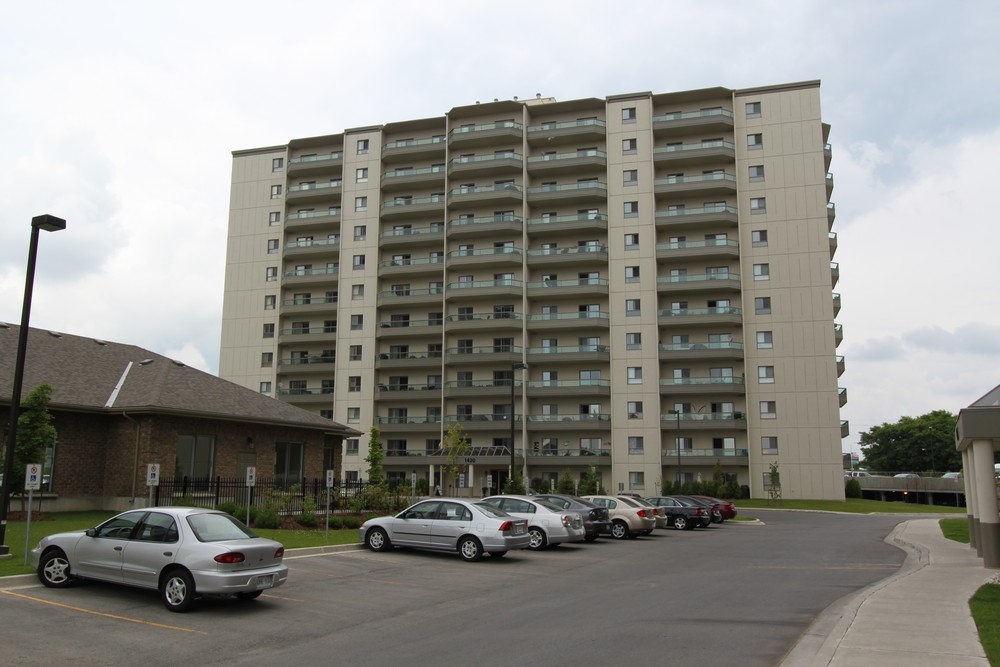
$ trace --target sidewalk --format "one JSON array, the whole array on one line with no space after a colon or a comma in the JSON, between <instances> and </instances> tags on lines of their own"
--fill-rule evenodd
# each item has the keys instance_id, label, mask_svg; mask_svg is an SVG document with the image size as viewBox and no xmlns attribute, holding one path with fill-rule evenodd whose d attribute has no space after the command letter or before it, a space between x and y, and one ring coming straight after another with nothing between
<instances>
[{"instance_id":1,"label":"sidewalk","mask_svg":"<svg viewBox=\"0 0 1000 667\"><path fill-rule=\"evenodd\" d=\"M780 664L784 667L812 667L823 665L834 667L940 667L989 666L968 607L968 600L980 586L990 581L997 572L984 568L972 547L942 537L937 519L914 519L900 524L885 540L909 552L903 565L896 574L833 604L818 617Z\"/></svg>"}]
</instances>

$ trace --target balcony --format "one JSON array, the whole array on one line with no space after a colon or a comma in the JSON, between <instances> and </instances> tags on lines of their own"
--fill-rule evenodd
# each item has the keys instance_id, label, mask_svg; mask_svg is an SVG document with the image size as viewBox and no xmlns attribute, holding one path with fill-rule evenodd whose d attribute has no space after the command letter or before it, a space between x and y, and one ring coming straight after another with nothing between
<instances>
[{"instance_id":1,"label":"balcony","mask_svg":"<svg viewBox=\"0 0 1000 667\"><path fill-rule=\"evenodd\" d=\"M520 216L505 214L498 215L453 219L448 222L449 239L461 239L482 236L491 236L499 234L521 234L523 220Z\"/></svg>"},{"instance_id":2,"label":"balcony","mask_svg":"<svg viewBox=\"0 0 1000 667\"><path fill-rule=\"evenodd\" d=\"M291 213L286 216L284 227L286 231L292 232L319 231L333 229L339 229L341 218L341 207L331 207L325 211L306 211Z\"/></svg>"},{"instance_id":3,"label":"balcony","mask_svg":"<svg viewBox=\"0 0 1000 667\"><path fill-rule=\"evenodd\" d=\"M837 233L833 232L828 233L831 260L835 254L838 247L838 237Z\"/></svg>"},{"instance_id":4,"label":"balcony","mask_svg":"<svg viewBox=\"0 0 1000 667\"><path fill-rule=\"evenodd\" d=\"M672 176L654 180L654 194L660 197L675 197L684 195L701 196L730 196L735 195L737 190L736 176L725 173L711 173L689 176L684 175Z\"/></svg>"},{"instance_id":5,"label":"balcony","mask_svg":"<svg viewBox=\"0 0 1000 667\"><path fill-rule=\"evenodd\" d=\"M334 296L321 296L311 297L302 297L283 300L281 303L281 314L305 315L314 314L335 314L337 310L338 297Z\"/></svg>"},{"instance_id":6,"label":"balcony","mask_svg":"<svg viewBox=\"0 0 1000 667\"><path fill-rule=\"evenodd\" d=\"M839 347L842 342L843 338L843 325L837 324L835 323L834 327L835 339L835 345Z\"/></svg>"},{"instance_id":7,"label":"balcony","mask_svg":"<svg viewBox=\"0 0 1000 667\"><path fill-rule=\"evenodd\" d=\"M838 355L836 358L836 363L837 373L838 377L842 376L846 370L845 357Z\"/></svg>"},{"instance_id":8,"label":"balcony","mask_svg":"<svg viewBox=\"0 0 1000 667\"><path fill-rule=\"evenodd\" d=\"M449 269L488 267L520 267L522 263L522 249L514 247L494 247L478 249L462 249L450 252L447 256Z\"/></svg>"},{"instance_id":9,"label":"balcony","mask_svg":"<svg viewBox=\"0 0 1000 667\"><path fill-rule=\"evenodd\" d=\"M278 342L283 345L288 344L311 345L329 342L335 342L337 339L337 326L320 326L318 327L296 327L288 329L281 329L279 332Z\"/></svg>"},{"instance_id":10,"label":"balcony","mask_svg":"<svg viewBox=\"0 0 1000 667\"><path fill-rule=\"evenodd\" d=\"M476 346L447 348L445 358L446 364L468 364L473 363L477 364L518 363L523 361L523 347L513 345L491 346Z\"/></svg>"},{"instance_id":11,"label":"balcony","mask_svg":"<svg viewBox=\"0 0 1000 667\"><path fill-rule=\"evenodd\" d=\"M380 233L379 238L379 247L385 249L401 247L411 247L416 244L428 244L436 242L441 243L444 237L444 223L436 223L429 226L412 228L408 226L397 229L389 229Z\"/></svg>"},{"instance_id":12,"label":"balcony","mask_svg":"<svg viewBox=\"0 0 1000 667\"><path fill-rule=\"evenodd\" d=\"M416 276L420 275L431 276L443 276L444 262L442 258L436 257L394 259L379 261L379 275L384 277L399 276Z\"/></svg>"},{"instance_id":13,"label":"balcony","mask_svg":"<svg viewBox=\"0 0 1000 667\"><path fill-rule=\"evenodd\" d=\"M450 160L448 171L452 178L469 178L486 175L510 173L520 176L523 170L523 155L512 151L505 151L491 154L460 156Z\"/></svg>"},{"instance_id":14,"label":"balcony","mask_svg":"<svg viewBox=\"0 0 1000 667\"><path fill-rule=\"evenodd\" d=\"M561 235L573 233L606 233L608 228L608 215L598 213L581 213L579 214L533 218L528 220L528 232L531 237L538 237L548 235Z\"/></svg>"},{"instance_id":15,"label":"balcony","mask_svg":"<svg viewBox=\"0 0 1000 667\"><path fill-rule=\"evenodd\" d=\"M376 332L376 338L385 338L402 337L415 338L430 335L440 336L443 324L442 320L436 319L432 320L392 320L379 322Z\"/></svg>"},{"instance_id":16,"label":"balcony","mask_svg":"<svg viewBox=\"0 0 1000 667\"><path fill-rule=\"evenodd\" d=\"M687 112L670 113L652 117L652 123L654 135L669 134L673 135L686 134L695 134L707 132L716 132L725 133L732 132L734 127L734 120L732 111L725 109L719 108Z\"/></svg>"},{"instance_id":17,"label":"balcony","mask_svg":"<svg viewBox=\"0 0 1000 667\"><path fill-rule=\"evenodd\" d=\"M483 299L491 297L520 297L523 287L522 281L513 279L498 279L493 280L458 282L448 284L447 300L468 299Z\"/></svg>"},{"instance_id":18,"label":"balcony","mask_svg":"<svg viewBox=\"0 0 1000 667\"><path fill-rule=\"evenodd\" d=\"M532 205L568 203L598 203L605 202L607 198L607 185L599 181L583 181L581 182L559 185L544 185L529 187L527 191L528 202Z\"/></svg>"},{"instance_id":19,"label":"balcony","mask_svg":"<svg viewBox=\"0 0 1000 667\"><path fill-rule=\"evenodd\" d=\"M289 158L285 172L290 176L316 175L341 172L343 163L343 151L335 151L327 154L306 155Z\"/></svg>"},{"instance_id":20,"label":"balcony","mask_svg":"<svg viewBox=\"0 0 1000 667\"><path fill-rule=\"evenodd\" d=\"M505 397L509 400L511 393L511 380L505 379L488 380L465 380L449 381L444 383L444 394L446 398ZM523 391L519 382L514 388L515 395L519 397Z\"/></svg>"},{"instance_id":21,"label":"balcony","mask_svg":"<svg viewBox=\"0 0 1000 667\"><path fill-rule=\"evenodd\" d=\"M421 352L381 352L376 355L375 366L376 370L390 370L412 368L441 368L441 351L423 351Z\"/></svg>"},{"instance_id":22,"label":"balcony","mask_svg":"<svg viewBox=\"0 0 1000 667\"><path fill-rule=\"evenodd\" d=\"M836 216L836 208L834 202L829 202L826 207L827 213L828 227L832 229Z\"/></svg>"},{"instance_id":23,"label":"balcony","mask_svg":"<svg viewBox=\"0 0 1000 667\"><path fill-rule=\"evenodd\" d=\"M444 197L440 195L432 195L425 197L398 197L381 203L381 215L384 219L393 220L422 217L443 213L444 207Z\"/></svg>"},{"instance_id":24,"label":"balcony","mask_svg":"<svg viewBox=\"0 0 1000 667\"><path fill-rule=\"evenodd\" d=\"M696 241L679 241L656 244L656 253L657 259L675 262L690 259L728 258L739 258L739 241L732 239L719 240L713 239Z\"/></svg>"},{"instance_id":25,"label":"balcony","mask_svg":"<svg viewBox=\"0 0 1000 667\"><path fill-rule=\"evenodd\" d=\"M528 157L528 173L534 176L543 176L592 171L606 172L607 164L607 153L595 149L570 152L550 154Z\"/></svg>"},{"instance_id":26,"label":"balcony","mask_svg":"<svg viewBox=\"0 0 1000 667\"><path fill-rule=\"evenodd\" d=\"M304 388L284 389L277 391L277 396L283 399L285 402L296 405L333 405L333 388L325 387L327 388Z\"/></svg>"},{"instance_id":27,"label":"balcony","mask_svg":"<svg viewBox=\"0 0 1000 667\"><path fill-rule=\"evenodd\" d=\"M535 449L528 452L528 456L532 458L549 457L576 457L581 460L571 462L562 460L558 461L558 465L608 465L611 461L593 461L590 457L600 456L601 457L611 457L611 449L597 449L573 448L556 446L552 448ZM541 461L536 461L534 465L542 465L549 462Z\"/></svg>"},{"instance_id":28,"label":"balcony","mask_svg":"<svg viewBox=\"0 0 1000 667\"><path fill-rule=\"evenodd\" d=\"M655 214L655 223L658 229L665 229L673 231L677 231L685 227L727 227L736 228L739 218L737 208L729 206L712 206L697 208L677 208L664 211L659 209Z\"/></svg>"},{"instance_id":29,"label":"balcony","mask_svg":"<svg viewBox=\"0 0 1000 667\"><path fill-rule=\"evenodd\" d=\"M414 433L440 433L442 426L440 418L436 416L405 417L395 416L376 416L374 422L379 428L381 434Z\"/></svg>"},{"instance_id":30,"label":"balcony","mask_svg":"<svg viewBox=\"0 0 1000 667\"><path fill-rule=\"evenodd\" d=\"M541 380L528 382L528 392L532 397L553 396L611 396L611 381L607 379L596 379L594 380Z\"/></svg>"},{"instance_id":31,"label":"balcony","mask_svg":"<svg viewBox=\"0 0 1000 667\"><path fill-rule=\"evenodd\" d=\"M516 207L521 205L523 197L521 184L511 183L498 183L482 186L461 186L449 191L449 204L457 206L474 206L478 205L501 206L509 206Z\"/></svg>"},{"instance_id":32,"label":"balcony","mask_svg":"<svg viewBox=\"0 0 1000 667\"><path fill-rule=\"evenodd\" d=\"M394 163L403 161L444 158L446 145L445 136L435 136L435 137L416 139L403 139L384 143L382 150L382 160L386 163Z\"/></svg>"},{"instance_id":33,"label":"balcony","mask_svg":"<svg viewBox=\"0 0 1000 667\"><path fill-rule=\"evenodd\" d=\"M658 348L660 361L680 361L704 359L718 359L743 360L743 342L715 342L672 344L660 344Z\"/></svg>"},{"instance_id":34,"label":"balcony","mask_svg":"<svg viewBox=\"0 0 1000 667\"><path fill-rule=\"evenodd\" d=\"M849 422L848 420L842 420L840 424L840 428L841 438L848 438L851 434Z\"/></svg>"},{"instance_id":35,"label":"balcony","mask_svg":"<svg viewBox=\"0 0 1000 667\"><path fill-rule=\"evenodd\" d=\"M340 240L339 236L333 238L312 240L292 241L285 243L283 250L283 257L290 259L313 256L322 256L336 254L339 250Z\"/></svg>"},{"instance_id":36,"label":"balcony","mask_svg":"<svg viewBox=\"0 0 1000 667\"><path fill-rule=\"evenodd\" d=\"M317 268L301 268L290 271L283 272L283 286L287 287L337 285L339 274L339 265L332 266Z\"/></svg>"},{"instance_id":37,"label":"balcony","mask_svg":"<svg viewBox=\"0 0 1000 667\"><path fill-rule=\"evenodd\" d=\"M608 330L610 320L609 313L605 311L586 311L582 312L558 313L541 313L529 315L528 330L532 332L541 332L556 331L564 329L574 331L583 329L600 330Z\"/></svg>"},{"instance_id":38,"label":"balcony","mask_svg":"<svg viewBox=\"0 0 1000 667\"><path fill-rule=\"evenodd\" d=\"M714 307L712 308L695 308L665 309L658 311L658 323L662 326L676 326L680 327L701 326L738 325L742 324L742 308L730 307Z\"/></svg>"},{"instance_id":39,"label":"balcony","mask_svg":"<svg viewBox=\"0 0 1000 667\"><path fill-rule=\"evenodd\" d=\"M608 260L608 247L603 245L576 245L572 246L529 250L527 263L529 267L550 267L588 265L595 263L604 266Z\"/></svg>"},{"instance_id":40,"label":"balcony","mask_svg":"<svg viewBox=\"0 0 1000 667\"><path fill-rule=\"evenodd\" d=\"M729 164L735 161L735 147L733 143L726 141L705 141L697 143L668 145L654 148L653 153L654 164L659 168L671 168L705 164Z\"/></svg>"},{"instance_id":41,"label":"balcony","mask_svg":"<svg viewBox=\"0 0 1000 667\"><path fill-rule=\"evenodd\" d=\"M283 358L278 360L278 364L277 375L283 375L293 374L298 375L312 373L330 373L334 372L336 359L334 356L310 355L306 357L299 357Z\"/></svg>"},{"instance_id":42,"label":"balcony","mask_svg":"<svg viewBox=\"0 0 1000 667\"><path fill-rule=\"evenodd\" d=\"M832 173L827 173L825 177L826 191L827 199L831 198L834 188L834 178Z\"/></svg>"},{"instance_id":43,"label":"balcony","mask_svg":"<svg viewBox=\"0 0 1000 667\"><path fill-rule=\"evenodd\" d=\"M607 279L601 278L576 278L574 279L533 281L528 283L528 296L532 298L544 297L548 298L586 296L607 296L609 292L609 284Z\"/></svg>"},{"instance_id":44,"label":"balcony","mask_svg":"<svg viewBox=\"0 0 1000 667\"><path fill-rule=\"evenodd\" d=\"M511 426L511 415L503 413L475 413L471 414L452 414L446 415L444 420L446 424L460 423L464 431L495 431L500 430L509 434ZM514 423L518 425L521 421L521 415L514 415ZM502 448L507 451L509 456L509 449Z\"/></svg>"},{"instance_id":45,"label":"balcony","mask_svg":"<svg viewBox=\"0 0 1000 667\"><path fill-rule=\"evenodd\" d=\"M660 393L664 395L695 394L745 394L744 381L743 377L724 376L720 377L705 377L665 378L660 380Z\"/></svg>"},{"instance_id":46,"label":"balcony","mask_svg":"<svg viewBox=\"0 0 1000 667\"><path fill-rule=\"evenodd\" d=\"M460 148L487 145L514 141L521 142L523 134L523 126L519 123L510 120L491 123L460 126L453 129L449 132L449 142L451 147L456 150Z\"/></svg>"},{"instance_id":47,"label":"balcony","mask_svg":"<svg viewBox=\"0 0 1000 667\"><path fill-rule=\"evenodd\" d=\"M689 449L671 450L665 449L661 451L663 465L676 465L679 459L681 465L702 466L713 465L716 461L721 459L723 465L735 465L748 466L748 449L734 449Z\"/></svg>"},{"instance_id":48,"label":"balcony","mask_svg":"<svg viewBox=\"0 0 1000 667\"><path fill-rule=\"evenodd\" d=\"M839 406L843 407L847 404L848 400L848 393L846 388L838 388L838 392Z\"/></svg>"},{"instance_id":49,"label":"balcony","mask_svg":"<svg viewBox=\"0 0 1000 667\"><path fill-rule=\"evenodd\" d=\"M610 345L578 345L576 346L532 347L528 349L527 359L529 364L542 363L548 366L554 364L586 362L584 363L599 362L605 363L610 361Z\"/></svg>"},{"instance_id":50,"label":"balcony","mask_svg":"<svg viewBox=\"0 0 1000 667\"><path fill-rule=\"evenodd\" d=\"M740 411L724 412L702 413L686 412L679 415L673 414L661 414L660 419L660 430L706 430L710 431L731 430L745 431L747 427L746 415ZM676 449L673 454L676 456Z\"/></svg>"},{"instance_id":51,"label":"balcony","mask_svg":"<svg viewBox=\"0 0 1000 667\"><path fill-rule=\"evenodd\" d=\"M739 292L741 283L739 273L720 272L718 273L657 276L657 292L665 294L670 294L706 291L720 291L725 290Z\"/></svg>"},{"instance_id":52,"label":"balcony","mask_svg":"<svg viewBox=\"0 0 1000 667\"><path fill-rule=\"evenodd\" d=\"M839 263L835 262L831 262L830 264L832 283L832 287L836 287L836 286L839 281L840 274L839 271Z\"/></svg>"},{"instance_id":53,"label":"balcony","mask_svg":"<svg viewBox=\"0 0 1000 667\"><path fill-rule=\"evenodd\" d=\"M607 414L581 414L563 415L537 414L535 415L527 415L528 429L534 431L576 431L585 432L600 431L605 432L611 429L611 416Z\"/></svg>"},{"instance_id":54,"label":"balcony","mask_svg":"<svg viewBox=\"0 0 1000 667\"><path fill-rule=\"evenodd\" d=\"M528 143L533 146L549 146L591 141L597 143L603 143L606 137L606 123L602 120L594 118L559 122L548 122L528 127Z\"/></svg>"},{"instance_id":55,"label":"balcony","mask_svg":"<svg viewBox=\"0 0 1000 667\"><path fill-rule=\"evenodd\" d=\"M378 292L377 297L377 306L410 305L430 305L441 304L443 296L443 290L439 287L413 289L407 287Z\"/></svg>"},{"instance_id":56,"label":"balcony","mask_svg":"<svg viewBox=\"0 0 1000 667\"><path fill-rule=\"evenodd\" d=\"M513 330L520 331L522 327L522 314L514 312L499 312L495 313L465 313L450 315L446 318L448 331L453 332L481 330L493 331L502 330Z\"/></svg>"},{"instance_id":57,"label":"balcony","mask_svg":"<svg viewBox=\"0 0 1000 667\"><path fill-rule=\"evenodd\" d=\"M445 170L443 166L434 166L425 168L404 168L384 172L381 179L381 186L383 191L396 191L426 187L443 186L445 182Z\"/></svg>"},{"instance_id":58,"label":"balcony","mask_svg":"<svg viewBox=\"0 0 1000 667\"><path fill-rule=\"evenodd\" d=\"M376 387L377 399L380 401L409 401L423 399L432 399L436 401L440 396L441 388L441 384L409 384L378 384Z\"/></svg>"},{"instance_id":59,"label":"balcony","mask_svg":"<svg viewBox=\"0 0 1000 667\"><path fill-rule=\"evenodd\" d=\"M286 202L290 204L301 204L306 202L329 199L333 198L339 200L341 195L343 182L339 179L335 179L327 182L309 183L304 183L287 187Z\"/></svg>"},{"instance_id":60,"label":"balcony","mask_svg":"<svg viewBox=\"0 0 1000 667\"><path fill-rule=\"evenodd\" d=\"M834 316L838 315L841 309L841 295L838 293L833 293L833 310Z\"/></svg>"}]
</instances>

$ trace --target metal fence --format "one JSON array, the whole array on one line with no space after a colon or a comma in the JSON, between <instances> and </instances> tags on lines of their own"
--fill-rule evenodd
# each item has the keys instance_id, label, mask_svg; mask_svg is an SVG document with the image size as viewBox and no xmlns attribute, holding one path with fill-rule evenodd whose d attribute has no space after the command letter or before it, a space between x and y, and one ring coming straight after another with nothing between
<instances>
[{"instance_id":1,"label":"metal fence","mask_svg":"<svg viewBox=\"0 0 1000 667\"><path fill-rule=\"evenodd\" d=\"M221 503L235 503L241 507L251 506L259 508L272 507L280 513L299 513L308 497L321 509L326 507L327 495L326 480L317 478L311 479L303 478L298 482L291 482L286 478L256 478L254 487L247 487L245 477L217 477L211 478L194 479L186 477L161 479L155 489L153 503L158 506L168 506L180 504L214 508ZM329 491L331 511L345 506L365 489L366 483L361 480L338 481Z\"/></svg>"}]
</instances>

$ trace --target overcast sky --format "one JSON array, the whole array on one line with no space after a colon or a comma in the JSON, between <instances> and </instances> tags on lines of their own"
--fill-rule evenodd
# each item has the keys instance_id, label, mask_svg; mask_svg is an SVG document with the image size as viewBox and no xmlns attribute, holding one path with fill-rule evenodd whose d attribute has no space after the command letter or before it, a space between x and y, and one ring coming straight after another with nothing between
<instances>
[{"instance_id":1,"label":"overcast sky","mask_svg":"<svg viewBox=\"0 0 1000 667\"><path fill-rule=\"evenodd\" d=\"M857 434L879 424L940 409L956 412L1000 383L1000 299L997 295L1000 224L996 163L1000 150L1000 3L891 1L781 2L433 2L158 2L49 2L7 4L0 22L0 133L9 158L0 165L0 321L20 323L31 216L48 213L67 219L67 230L40 237L31 326L139 345L212 373L217 373L232 150L283 144L292 138L341 132L346 128L441 115L452 107L498 98L549 96L562 100L641 91L662 92L717 86L739 88L820 79L823 121L831 124L842 309L846 371L840 381L850 394L842 415L852 423L844 451L857 450Z\"/></svg>"}]
</instances>

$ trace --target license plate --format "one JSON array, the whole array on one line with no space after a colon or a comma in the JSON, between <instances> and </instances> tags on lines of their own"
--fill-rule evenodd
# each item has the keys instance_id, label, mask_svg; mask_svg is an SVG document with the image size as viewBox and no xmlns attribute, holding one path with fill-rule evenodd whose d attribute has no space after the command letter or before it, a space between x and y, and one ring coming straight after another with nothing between
<instances>
[{"instance_id":1,"label":"license plate","mask_svg":"<svg viewBox=\"0 0 1000 667\"><path fill-rule=\"evenodd\" d=\"M269 575L265 576L261 576L257 578L256 587L258 589L265 589L273 587L274 575Z\"/></svg>"},{"instance_id":2,"label":"license plate","mask_svg":"<svg viewBox=\"0 0 1000 667\"><path fill-rule=\"evenodd\" d=\"M523 525L516 525L515 528L515 534L521 534L525 533L525 526Z\"/></svg>"}]
</instances>

